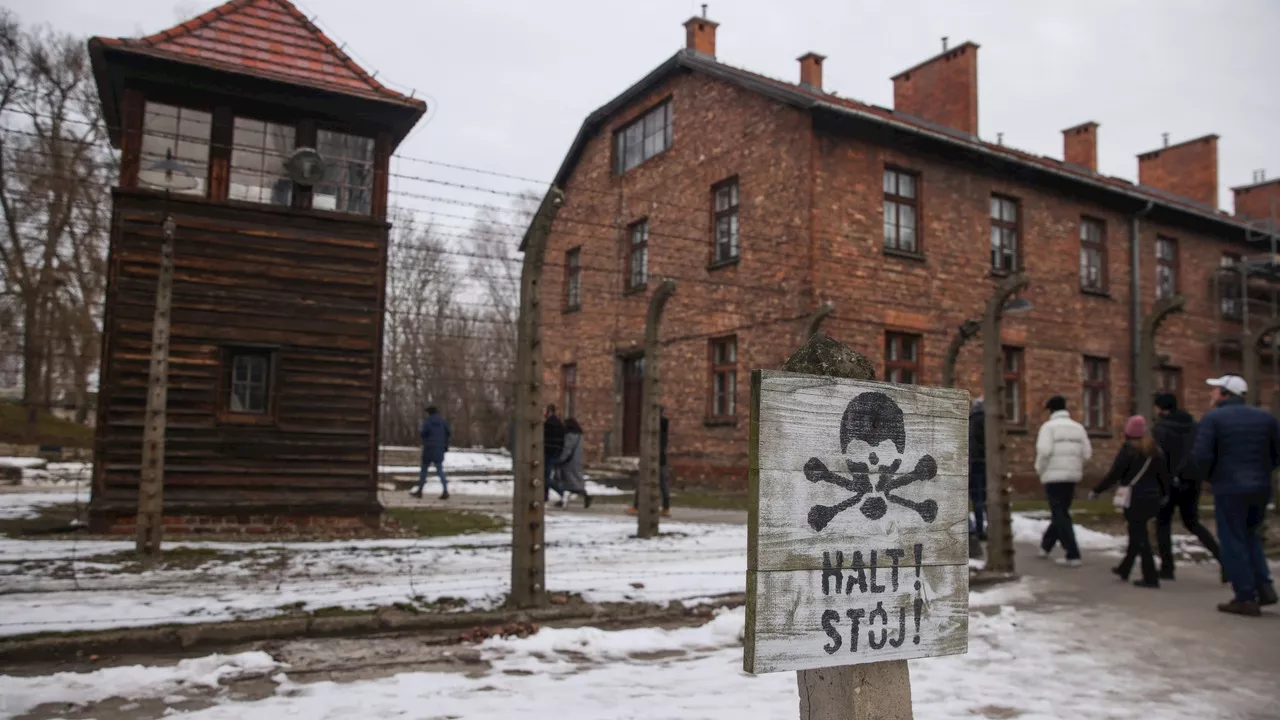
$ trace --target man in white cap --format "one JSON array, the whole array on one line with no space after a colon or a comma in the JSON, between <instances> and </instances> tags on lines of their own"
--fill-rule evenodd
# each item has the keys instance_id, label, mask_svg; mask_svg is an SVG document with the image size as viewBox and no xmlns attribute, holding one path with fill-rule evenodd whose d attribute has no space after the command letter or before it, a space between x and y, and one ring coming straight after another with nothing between
<instances>
[{"instance_id":1,"label":"man in white cap","mask_svg":"<svg viewBox=\"0 0 1280 720\"><path fill-rule=\"evenodd\" d=\"M1251 616L1261 615L1261 606L1277 604L1277 597L1262 544L1260 530L1270 497L1270 476L1280 462L1280 423L1268 412L1244 403L1247 383L1235 374L1207 380L1215 406L1201 421L1193 449L1193 457L1206 474L1212 487L1222 564L1236 594L1232 600L1217 607L1222 612Z\"/></svg>"}]
</instances>

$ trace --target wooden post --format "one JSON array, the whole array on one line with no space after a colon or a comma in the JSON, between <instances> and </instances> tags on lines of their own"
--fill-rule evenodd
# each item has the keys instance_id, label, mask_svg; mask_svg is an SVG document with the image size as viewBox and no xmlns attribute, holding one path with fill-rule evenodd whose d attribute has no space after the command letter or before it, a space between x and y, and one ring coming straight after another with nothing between
<instances>
[{"instance_id":1,"label":"wooden post","mask_svg":"<svg viewBox=\"0 0 1280 720\"><path fill-rule=\"evenodd\" d=\"M800 703L800 720L867 720L883 718L887 720L911 720L913 714L911 702L909 667L906 660L796 671ZM865 357L824 335L815 334L805 346L785 362L782 369L790 372L823 375L859 380L875 380L874 369ZM757 423L753 417L751 429L756 432Z\"/></svg>"},{"instance_id":2,"label":"wooden post","mask_svg":"<svg viewBox=\"0 0 1280 720\"><path fill-rule=\"evenodd\" d=\"M544 198L532 221L526 240L521 279L520 313L518 317L515 446L513 450L513 469L514 473L512 571L509 604L521 608L545 605L544 505L544 476L543 415L541 403L540 284L547 243L553 221L564 200L562 192L553 186Z\"/></svg>"},{"instance_id":3,"label":"wooden post","mask_svg":"<svg viewBox=\"0 0 1280 720\"><path fill-rule=\"evenodd\" d=\"M1151 420L1154 391L1154 382L1153 373L1157 365L1155 351L1155 338L1159 328L1168 316L1184 309L1185 301L1184 295L1178 294L1158 301L1143 321L1138 361L1136 365L1137 373L1134 384L1135 394L1132 404L1132 413L1146 416Z\"/></svg>"},{"instance_id":4,"label":"wooden post","mask_svg":"<svg viewBox=\"0 0 1280 720\"><path fill-rule=\"evenodd\" d=\"M1020 272L1001 281L988 303L982 324L987 490L988 549L986 570L998 573L1014 573L1014 550L1011 515L1010 489L1005 476L1005 424L1003 394L1004 389L1002 359L1001 321L1005 305L1009 298L1029 284L1029 278Z\"/></svg>"},{"instance_id":5,"label":"wooden post","mask_svg":"<svg viewBox=\"0 0 1280 720\"><path fill-rule=\"evenodd\" d=\"M644 368L641 417L640 468L638 478L638 522L637 535L641 538L656 537L659 533L659 500L661 399L659 326L665 305L676 289L675 280L665 279L655 291L651 299L646 318Z\"/></svg>"},{"instance_id":6,"label":"wooden post","mask_svg":"<svg viewBox=\"0 0 1280 720\"><path fill-rule=\"evenodd\" d=\"M928 499L916 508L930 506L915 522L939 521L937 541L926 541L932 550L924 565L941 580L933 589L951 595L929 598L930 628L945 628L940 635L916 635L912 642L909 629L888 646L865 637L878 610L821 611L821 598L842 597L840 572L848 572L848 593L855 593L858 568L869 558L867 567L879 569L884 586L877 586L875 569L871 569L870 593L887 592L890 583L885 578L887 557L899 557L902 553L891 548L877 557L849 545L850 536L837 532L824 539L831 513L854 513L855 496L836 505L808 508L808 526L780 536L779 505L796 503L802 517L814 488L827 485L815 478L846 488L849 481L840 472L829 474L817 459L762 457L762 385L790 384L796 392L774 402L771 412L778 413L804 399L809 404L833 397L838 407L813 407L811 412L794 410L796 423L782 422L774 415L770 432L791 425L803 425L803 437L834 432L835 436L814 443L815 447L844 444L839 438L852 426L840 419L847 390L839 385L827 387L808 375L871 381L875 371L864 356L822 334L815 335L782 366L786 372L804 374L775 379L758 370L752 374L750 485L752 509L749 518L747 621L744 666L751 672L803 667L797 671L801 720L910 720L912 716L909 668L905 658L963 652L967 646L967 601L959 606L960 597L967 598L967 565L963 545L955 536L962 522L964 490L956 468L961 459L967 462L963 399L951 391L938 407L946 406L948 433L951 457L940 456L951 496L940 503ZM847 598L851 608L880 597L879 606L912 605L919 614L924 605L926 574L914 574L915 587L906 582L902 589L916 598L878 595L864 597L867 586ZM892 501L903 516L885 520L894 524L888 535L900 533L900 527L912 526L911 511L897 506L903 502L898 497ZM860 538L874 536L888 547L895 542L873 527L844 530ZM792 453L796 437L770 437L769 441L780 453ZM794 467L805 467L797 485L777 478L777 471ZM883 517L890 506L878 496L876 509L866 508L866 517ZM874 419L854 434L888 432L888 427L877 430ZM885 652L892 660L866 662L870 652ZM836 574L835 595L828 595L826 580ZM832 662L862 663L829 667L813 667ZM821 570L812 565L815 552L821 557ZM770 593L770 586L784 589L779 598ZM857 638L862 638L862 655L855 654ZM921 563L920 545L916 545L915 563ZM863 522L854 514L843 522ZM901 394L916 392L904 385ZM903 609L904 627L911 627ZM821 630L816 621L815 613L821 615ZM779 654L780 643L790 650ZM764 498L766 483L771 494ZM768 484L761 476L770 474ZM935 463L931 456L924 465ZM923 388L924 393L940 392Z\"/></svg>"},{"instance_id":7,"label":"wooden post","mask_svg":"<svg viewBox=\"0 0 1280 720\"><path fill-rule=\"evenodd\" d=\"M142 558L153 558L160 553L163 531L163 487L167 395L167 371L169 351L175 222L170 215L166 215L163 224L163 235L154 314L152 346L140 474L137 520L136 552Z\"/></svg>"}]
</instances>

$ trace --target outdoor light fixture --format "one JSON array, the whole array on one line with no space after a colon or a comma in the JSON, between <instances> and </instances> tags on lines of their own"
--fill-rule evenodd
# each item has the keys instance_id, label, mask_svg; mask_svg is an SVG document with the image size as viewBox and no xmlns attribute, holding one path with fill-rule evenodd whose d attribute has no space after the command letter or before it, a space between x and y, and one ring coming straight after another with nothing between
<instances>
[{"instance_id":1,"label":"outdoor light fixture","mask_svg":"<svg viewBox=\"0 0 1280 720\"><path fill-rule=\"evenodd\" d=\"M1024 298L1012 298L1005 303L1002 310L1003 314L1018 314L1027 312L1033 308L1033 304L1028 300Z\"/></svg>"}]
</instances>

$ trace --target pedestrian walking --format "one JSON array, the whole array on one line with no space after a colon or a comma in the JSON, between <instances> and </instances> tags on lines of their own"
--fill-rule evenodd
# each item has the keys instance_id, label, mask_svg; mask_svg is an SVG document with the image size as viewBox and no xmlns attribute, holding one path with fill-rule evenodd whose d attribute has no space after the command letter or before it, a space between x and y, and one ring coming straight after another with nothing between
<instances>
[{"instance_id":1,"label":"pedestrian walking","mask_svg":"<svg viewBox=\"0 0 1280 720\"><path fill-rule=\"evenodd\" d=\"M1139 559L1142 578L1133 582L1135 586L1146 588L1159 588L1160 584L1153 556L1148 525L1157 515L1165 501L1170 483L1168 463L1152 435L1148 433L1145 416L1135 415L1127 420L1124 427L1125 441L1118 452L1108 473L1090 493L1090 499L1094 499L1111 488L1116 487L1114 505L1123 511L1128 528L1128 545L1123 561L1111 570L1123 580L1128 580L1135 561Z\"/></svg>"},{"instance_id":2,"label":"pedestrian walking","mask_svg":"<svg viewBox=\"0 0 1280 720\"><path fill-rule=\"evenodd\" d=\"M973 520L970 530L971 534L976 534L980 541L986 541L988 537L985 521L986 511L987 480L986 476L985 409L984 398L980 397L973 401L969 417L969 497L973 510Z\"/></svg>"},{"instance_id":3,"label":"pedestrian walking","mask_svg":"<svg viewBox=\"0 0 1280 720\"><path fill-rule=\"evenodd\" d=\"M667 460L667 453L669 433L669 421L665 414L665 408L660 406L660 445L659 488L662 505L661 513L662 517L670 517L670 473ZM633 505L627 510L628 514L638 514L638 486L633 495Z\"/></svg>"},{"instance_id":4,"label":"pedestrian walking","mask_svg":"<svg viewBox=\"0 0 1280 720\"><path fill-rule=\"evenodd\" d=\"M1204 470L1212 489L1222 564L1233 587L1234 598L1217 606L1221 612L1252 616L1260 615L1262 606L1277 604L1277 595L1263 548L1260 531L1271 493L1271 475L1280 463L1280 425L1271 413L1245 404L1247 384L1240 376L1226 375L1207 381L1215 407L1202 418L1193 447L1193 458Z\"/></svg>"},{"instance_id":5,"label":"pedestrian walking","mask_svg":"<svg viewBox=\"0 0 1280 720\"><path fill-rule=\"evenodd\" d=\"M549 493L553 488L558 492L562 501L565 493L558 487L556 471L559 457L563 453L566 431L564 425L557 415L557 407L553 404L547 405L544 421L544 502L549 501Z\"/></svg>"},{"instance_id":6,"label":"pedestrian walking","mask_svg":"<svg viewBox=\"0 0 1280 720\"><path fill-rule=\"evenodd\" d=\"M1035 468L1043 485L1051 513L1051 521L1042 538L1039 556L1047 559L1056 545L1061 542L1066 556L1057 560L1058 564L1068 567L1079 567L1082 563L1080 551L1075 537L1073 521L1070 512L1077 484L1082 480L1085 463L1091 458L1092 450L1087 433L1081 424L1071 419L1065 398L1055 395L1044 405L1051 417L1040 427L1037 439Z\"/></svg>"},{"instance_id":7,"label":"pedestrian walking","mask_svg":"<svg viewBox=\"0 0 1280 720\"><path fill-rule=\"evenodd\" d=\"M564 424L566 432L563 451L557 459L557 491L562 494L557 506L563 508L567 506L566 494L571 493L581 495L584 501L584 508L589 508L593 502L585 487L584 456L584 433L579 423L573 418L568 418Z\"/></svg>"},{"instance_id":8,"label":"pedestrian walking","mask_svg":"<svg viewBox=\"0 0 1280 720\"><path fill-rule=\"evenodd\" d=\"M421 499L429 467L434 464L443 490L439 499L444 500L449 499L447 479L443 466L445 455L449 447L450 429L447 423L433 404L425 408L426 416L420 430L422 449L419 478L416 488L409 493L413 496Z\"/></svg>"},{"instance_id":9,"label":"pedestrian walking","mask_svg":"<svg viewBox=\"0 0 1280 720\"><path fill-rule=\"evenodd\" d=\"M1160 558L1160 579L1175 580L1175 562L1172 545L1172 524L1175 513L1180 514L1183 524L1214 557L1215 562L1220 562L1220 548L1213 534L1199 521L1199 505L1201 490L1201 476L1191 456L1196 430L1195 420L1189 413L1178 407L1176 396L1170 393L1158 393L1154 401L1157 417L1152 434L1167 462L1172 485L1167 502L1160 509L1157 515L1157 541ZM1225 570L1222 581L1226 582Z\"/></svg>"}]
</instances>

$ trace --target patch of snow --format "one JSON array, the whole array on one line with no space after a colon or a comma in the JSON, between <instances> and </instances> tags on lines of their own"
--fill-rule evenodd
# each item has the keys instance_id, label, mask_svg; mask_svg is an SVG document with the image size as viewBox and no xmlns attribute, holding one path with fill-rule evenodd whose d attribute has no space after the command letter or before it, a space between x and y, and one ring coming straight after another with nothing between
<instances>
[{"instance_id":1,"label":"patch of snow","mask_svg":"<svg viewBox=\"0 0 1280 720\"><path fill-rule=\"evenodd\" d=\"M30 468L42 468L47 465L47 461L41 458L28 457L0 456L0 468L19 468L23 469Z\"/></svg>"},{"instance_id":2,"label":"patch of snow","mask_svg":"<svg viewBox=\"0 0 1280 720\"><path fill-rule=\"evenodd\" d=\"M971 608L1005 607L1021 603L1029 603L1034 602L1035 598L1031 579L1023 578L1017 581L1003 583L980 589L971 589L969 596L969 603Z\"/></svg>"},{"instance_id":3,"label":"patch of snow","mask_svg":"<svg viewBox=\"0 0 1280 720\"><path fill-rule=\"evenodd\" d=\"M0 519L22 519L36 517L41 508L57 505L68 504L76 502L76 495L68 493L0 493ZM81 498L81 502L86 502L88 498Z\"/></svg>"},{"instance_id":4,"label":"patch of snow","mask_svg":"<svg viewBox=\"0 0 1280 720\"><path fill-rule=\"evenodd\" d=\"M463 451L448 451L444 459L444 469L447 474L452 471L512 472L512 460L509 455L489 452ZM419 470L419 465L385 465L379 467L379 474L416 475ZM415 447L406 450L418 451Z\"/></svg>"},{"instance_id":5,"label":"patch of snow","mask_svg":"<svg viewBox=\"0 0 1280 720\"><path fill-rule=\"evenodd\" d=\"M462 496L493 497L512 497L514 490L514 482L509 475L501 479L466 477L449 478L448 482L451 494ZM592 495L630 495L634 491L620 489L604 485L588 479L585 485L586 491ZM424 486L424 497L431 497L442 493L443 486L435 475L431 474ZM415 475L418 469L414 469Z\"/></svg>"},{"instance_id":6,"label":"patch of snow","mask_svg":"<svg viewBox=\"0 0 1280 720\"><path fill-rule=\"evenodd\" d=\"M216 688L225 681L254 674L263 674L281 666L266 652L254 651L229 656L216 654L199 658L183 660L172 666L152 667L138 665L107 668L85 673L66 672L43 676L23 677L0 675L0 719L17 717L44 703L83 705L115 697L130 699L166 697L176 689L187 687Z\"/></svg>"}]
</instances>

